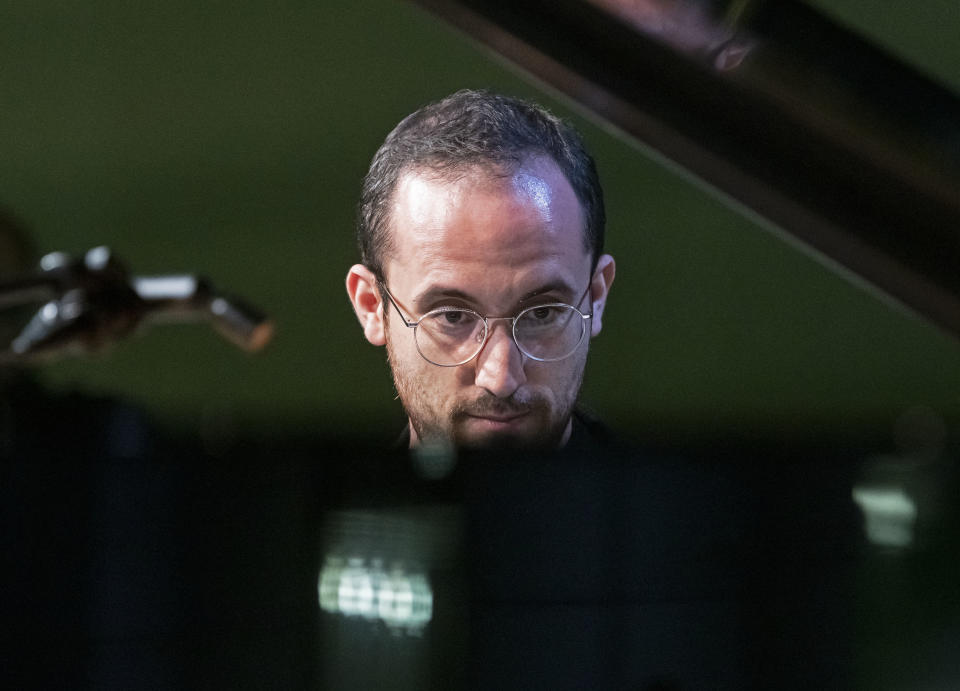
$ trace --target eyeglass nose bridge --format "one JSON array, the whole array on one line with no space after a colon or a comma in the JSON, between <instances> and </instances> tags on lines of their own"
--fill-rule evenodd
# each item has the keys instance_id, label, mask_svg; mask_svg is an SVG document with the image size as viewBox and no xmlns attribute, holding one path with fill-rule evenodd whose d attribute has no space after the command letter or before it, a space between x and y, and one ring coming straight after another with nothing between
<instances>
[{"instance_id":1,"label":"eyeglass nose bridge","mask_svg":"<svg viewBox=\"0 0 960 691\"><path fill-rule=\"evenodd\" d=\"M553 362L569 357L573 350L559 358L541 358L529 352L521 345L516 332L516 327L521 315L516 316L480 317L485 327L478 339L478 349L468 361L478 357L483 350L493 331L489 321L506 320L511 322L509 333L511 339L523 358L541 362ZM570 306L581 318L581 333L574 350L581 344L586 331L585 322L594 316L590 314L583 314L577 308Z\"/></svg>"},{"instance_id":2,"label":"eyeglass nose bridge","mask_svg":"<svg viewBox=\"0 0 960 691\"><path fill-rule=\"evenodd\" d=\"M493 332L493 327L488 322L502 320L510 321L509 334L510 338L519 351L523 356L527 357L527 354L518 342L516 335L515 328L517 317L503 316L498 317L489 316L485 317L481 317L484 325L484 328L478 340L479 348L474 357L477 357L483 350L490 338Z\"/></svg>"}]
</instances>

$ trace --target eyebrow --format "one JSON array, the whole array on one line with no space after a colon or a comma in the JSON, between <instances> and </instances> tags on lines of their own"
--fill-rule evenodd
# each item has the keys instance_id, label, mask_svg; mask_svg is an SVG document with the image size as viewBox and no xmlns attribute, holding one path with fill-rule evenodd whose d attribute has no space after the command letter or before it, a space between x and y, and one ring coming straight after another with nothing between
<instances>
[{"instance_id":1,"label":"eyebrow","mask_svg":"<svg viewBox=\"0 0 960 691\"><path fill-rule=\"evenodd\" d=\"M457 299L475 306L479 306L480 302L476 297L467 292L457 288L444 286L432 286L414 298L414 305L419 309L425 308L432 303L444 299ZM541 285L523 295L514 305L519 307L539 296L551 292L559 294L567 299L572 299L575 289L565 281L557 279Z\"/></svg>"},{"instance_id":2,"label":"eyebrow","mask_svg":"<svg viewBox=\"0 0 960 691\"><path fill-rule=\"evenodd\" d=\"M414 299L414 305L419 308L423 308L430 304L442 299L458 299L473 304L477 304L477 299L470 294L456 288L441 286L433 286L418 295Z\"/></svg>"},{"instance_id":3,"label":"eyebrow","mask_svg":"<svg viewBox=\"0 0 960 691\"><path fill-rule=\"evenodd\" d=\"M563 280L556 280L545 284L523 295L518 302L518 305L522 305L540 295L547 293L558 293L571 299L574 293L575 289Z\"/></svg>"}]
</instances>

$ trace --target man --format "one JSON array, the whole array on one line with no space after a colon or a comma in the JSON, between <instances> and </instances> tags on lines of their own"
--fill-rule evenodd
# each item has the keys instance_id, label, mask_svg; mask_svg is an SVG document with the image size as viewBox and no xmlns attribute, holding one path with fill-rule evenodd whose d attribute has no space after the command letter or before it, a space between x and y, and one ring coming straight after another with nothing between
<instances>
[{"instance_id":1,"label":"man","mask_svg":"<svg viewBox=\"0 0 960 691\"><path fill-rule=\"evenodd\" d=\"M600 333L604 306L616 271L613 257L602 253L605 217L602 193L594 164L576 131L536 104L481 91L461 91L410 114L390 133L374 157L363 186L357 226L362 262L350 268L345 282L349 296L368 342L386 346L395 385L409 419L409 442L483 446L491 444L558 447L568 443L574 428L574 408L582 381L590 339Z\"/></svg>"}]
</instances>

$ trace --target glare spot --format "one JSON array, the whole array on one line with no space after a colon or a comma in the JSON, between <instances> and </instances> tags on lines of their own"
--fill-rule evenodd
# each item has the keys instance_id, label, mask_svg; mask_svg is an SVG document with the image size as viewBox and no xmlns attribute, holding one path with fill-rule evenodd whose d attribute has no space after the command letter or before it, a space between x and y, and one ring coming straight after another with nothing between
<instances>
[{"instance_id":1,"label":"glare spot","mask_svg":"<svg viewBox=\"0 0 960 691\"><path fill-rule=\"evenodd\" d=\"M42 257L40 261L41 268L46 271L50 271L68 265L70 262L70 257L66 253L60 252L52 252Z\"/></svg>"},{"instance_id":2,"label":"glare spot","mask_svg":"<svg viewBox=\"0 0 960 691\"><path fill-rule=\"evenodd\" d=\"M210 304L210 308L214 315L221 316L225 315L230 309L229 303L224 298L216 297Z\"/></svg>"},{"instance_id":3,"label":"glare spot","mask_svg":"<svg viewBox=\"0 0 960 691\"><path fill-rule=\"evenodd\" d=\"M67 321L75 319L83 312L83 305L75 300L66 300L61 304L60 311L60 315L63 320Z\"/></svg>"},{"instance_id":4,"label":"glare spot","mask_svg":"<svg viewBox=\"0 0 960 691\"><path fill-rule=\"evenodd\" d=\"M530 201L538 210L543 220L548 222L552 219L551 206L551 194L550 187L544 179L521 170L514 175L512 180L514 188L517 194Z\"/></svg>"},{"instance_id":5,"label":"glare spot","mask_svg":"<svg viewBox=\"0 0 960 691\"><path fill-rule=\"evenodd\" d=\"M880 486L861 486L854 487L852 493L853 499L863 512L865 519L865 530L867 539L877 546L902 548L910 546L913 542L914 525L917 517L917 508L915 503L900 487Z\"/></svg>"},{"instance_id":6,"label":"glare spot","mask_svg":"<svg viewBox=\"0 0 960 691\"><path fill-rule=\"evenodd\" d=\"M385 568L381 559L367 560L355 557L346 558L331 556L326 559L320 573L318 588L320 607L324 611L349 617L357 617L370 621L381 621L394 632L418 635L432 618L433 608L433 593L426 575L422 572L409 570L399 563Z\"/></svg>"},{"instance_id":7,"label":"glare spot","mask_svg":"<svg viewBox=\"0 0 960 691\"><path fill-rule=\"evenodd\" d=\"M41 308L41 318L48 323L56 320L59 315L59 305L55 302L48 302Z\"/></svg>"},{"instance_id":8,"label":"glare spot","mask_svg":"<svg viewBox=\"0 0 960 691\"><path fill-rule=\"evenodd\" d=\"M145 278L134 278L133 282L137 294L143 299L160 299L173 297L179 299L188 299L199 291L197 278L189 275L182 276L164 276Z\"/></svg>"},{"instance_id":9,"label":"glare spot","mask_svg":"<svg viewBox=\"0 0 960 691\"><path fill-rule=\"evenodd\" d=\"M111 255L110 249L104 246L100 246L91 249L87 252L84 258L84 262L88 268L95 271L102 270L108 265Z\"/></svg>"}]
</instances>

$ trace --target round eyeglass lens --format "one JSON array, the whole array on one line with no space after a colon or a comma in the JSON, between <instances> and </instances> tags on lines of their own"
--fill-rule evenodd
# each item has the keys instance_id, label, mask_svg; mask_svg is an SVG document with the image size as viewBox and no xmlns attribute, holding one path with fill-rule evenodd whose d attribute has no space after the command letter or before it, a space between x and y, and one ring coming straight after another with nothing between
<instances>
[{"instance_id":1,"label":"round eyeglass lens","mask_svg":"<svg viewBox=\"0 0 960 691\"><path fill-rule=\"evenodd\" d=\"M579 345L585 332L585 316L572 306L563 304L549 304L528 308L519 314L514 325L514 333L515 339L521 350L534 359L542 361L552 361L564 359L572 354Z\"/></svg>"},{"instance_id":2,"label":"round eyeglass lens","mask_svg":"<svg viewBox=\"0 0 960 691\"><path fill-rule=\"evenodd\" d=\"M427 313L420 320L415 331L416 344L419 352L426 360L441 366L455 366L468 361L478 353L484 342L486 326L482 317L473 311L462 309L442 308Z\"/></svg>"}]
</instances>

